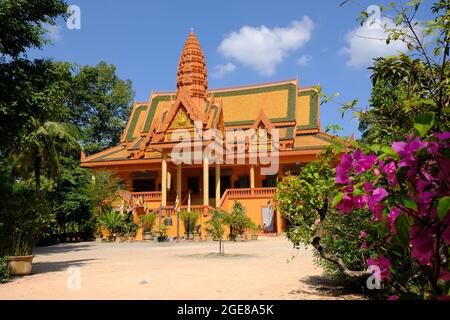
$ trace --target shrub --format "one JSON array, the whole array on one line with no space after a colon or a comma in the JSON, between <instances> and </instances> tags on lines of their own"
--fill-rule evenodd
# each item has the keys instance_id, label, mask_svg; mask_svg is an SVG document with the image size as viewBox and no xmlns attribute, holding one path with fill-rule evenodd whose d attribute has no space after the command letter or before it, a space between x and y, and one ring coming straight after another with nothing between
<instances>
[{"instance_id":1,"label":"shrub","mask_svg":"<svg viewBox=\"0 0 450 320\"><path fill-rule=\"evenodd\" d=\"M156 215L153 213L149 213L139 217L140 221L140 222L142 229L143 227L143 232L151 232L151 229L152 231L156 219Z\"/></svg>"},{"instance_id":2,"label":"shrub","mask_svg":"<svg viewBox=\"0 0 450 320\"><path fill-rule=\"evenodd\" d=\"M246 228L250 228L253 224L252 220L247 216L245 214L244 209L239 201L235 201L233 205L233 210L231 216L230 226L232 230L232 231L236 231L237 235L242 235L245 231Z\"/></svg>"},{"instance_id":3,"label":"shrub","mask_svg":"<svg viewBox=\"0 0 450 320\"><path fill-rule=\"evenodd\" d=\"M185 233L188 235L193 234L196 226L197 226L197 221L199 217L200 216L198 212L194 212L182 211L180 215L180 219L182 220L185 230Z\"/></svg>"},{"instance_id":4,"label":"shrub","mask_svg":"<svg viewBox=\"0 0 450 320\"><path fill-rule=\"evenodd\" d=\"M5 257L0 257L0 283L5 283L9 280L10 272L7 266L7 258Z\"/></svg>"}]
</instances>

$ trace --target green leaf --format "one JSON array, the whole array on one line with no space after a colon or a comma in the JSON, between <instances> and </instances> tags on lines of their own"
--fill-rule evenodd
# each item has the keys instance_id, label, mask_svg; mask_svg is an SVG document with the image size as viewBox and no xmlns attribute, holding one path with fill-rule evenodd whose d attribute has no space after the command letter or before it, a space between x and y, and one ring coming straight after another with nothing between
<instances>
[{"instance_id":1,"label":"green leaf","mask_svg":"<svg viewBox=\"0 0 450 320\"><path fill-rule=\"evenodd\" d=\"M404 199L403 202L403 204L406 208L414 210L416 212L418 212L417 204L412 200L410 199Z\"/></svg>"},{"instance_id":2,"label":"green leaf","mask_svg":"<svg viewBox=\"0 0 450 320\"><path fill-rule=\"evenodd\" d=\"M423 114L416 117L414 121L414 127L419 137L422 137L431 129L435 122L435 116L434 112L427 112Z\"/></svg>"},{"instance_id":3,"label":"green leaf","mask_svg":"<svg viewBox=\"0 0 450 320\"><path fill-rule=\"evenodd\" d=\"M332 208L334 208L343 198L344 194L341 192L339 192L333 199L332 204Z\"/></svg>"},{"instance_id":4,"label":"green leaf","mask_svg":"<svg viewBox=\"0 0 450 320\"><path fill-rule=\"evenodd\" d=\"M446 196L444 197L439 199L437 207L438 215L439 218L442 222L444 220L450 208L450 196Z\"/></svg>"},{"instance_id":5,"label":"green leaf","mask_svg":"<svg viewBox=\"0 0 450 320\"><path fill-rule=\"evenodd\" d=\"M411 220L408 216L402 213L396 218L395 223L396 230L399 243L403 248L407 248L409 243Z\"/></svg>"}]
</instances>

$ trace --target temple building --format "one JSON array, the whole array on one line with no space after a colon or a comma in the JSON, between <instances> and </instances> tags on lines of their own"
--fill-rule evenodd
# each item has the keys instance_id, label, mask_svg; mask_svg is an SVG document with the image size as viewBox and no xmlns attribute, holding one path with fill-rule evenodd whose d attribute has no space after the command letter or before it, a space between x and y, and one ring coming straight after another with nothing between
<instances>
[{"instance_id":1,"label":"temple building","mask_svg":"<svg viewBox=\"0 0 450 320\"><path fill-rule=\"evenodd\" d=\"M141 200L141 205L158 213L163 217L172 217L176 214L174 204L177 198L182 210L200 211L200 221L203 238L205 224L214 209L231 212L234 201L240 201L246 213L255 223L261 225L263 233L279 234L284 231L285 223L272 206L272 199L275 193L277 180L288 172L295 174L300 170L301 165L313 160L324 147L333 143L333 137L320 130L319 93L314 87L299 87L298 80L287 80L278 82L217 89L209 89L205 56L193 31L189 35L179 60L175 92L153 92L148 102L134 102L128 123L117 146L89 156L82 155L81 165L92 169L114 171L126 184L127 191L121 196ZM177 236L176 220L172 218L173 223L168 232L169 236ZM136 215L144 212L136 210Z\"/></svg>"}]
</instances>

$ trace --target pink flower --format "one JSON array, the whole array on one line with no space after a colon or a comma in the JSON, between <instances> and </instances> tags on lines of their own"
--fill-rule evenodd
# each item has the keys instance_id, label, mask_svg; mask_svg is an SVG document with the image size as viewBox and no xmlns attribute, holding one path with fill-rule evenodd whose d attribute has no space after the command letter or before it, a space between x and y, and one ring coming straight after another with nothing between
<instances>
[{"instance_id":1,"label":"pink flower","mask_svg":"<svg viewBox=\"0 0 450 320\"><path fill-rule=\"evenodd\" d=\"M364 241L361 243L361 247L359 247L363 250L367 249L368 247L366 241Z\"/></svg>"},{"instance_id":2,"label":"pink flower","mask_svg":"<svg viewBox=\"0 0 450 320\"><path fill-rule=\"evenodd\" d=\"M341 184L345 184L349 183L349 179L348 175L351 169L352 163L352 157L348 154L343 154L341 158L341 162L340 163L336 168L336 183Z\"/></svg>"},{"instance_id":3,"label":"pink flower","mask_svg":"<svg viewBox=\"0 0 450 320\"><path fill-rule=\"evenodd\" d=\"M377 266L379 269L379 273L377 269L373 269L375 270L374 275L376 279L381 281L386 279L390 279L391 273L389 269L391 265L391 264L390 260L386 258L382 255L381 255L375 259L369 258L367 262L369 266Z\"/></svg>"},{"instance_id":4,"label":"pink flower","mask_svg":"<svg viewBox=\"0 0 450 320\"><path fill-rule=\"evenodd\" d=\"M340 210L343 213L348 213L352 211L353 207L353 203L352 198L349 194L345 194L343 197L343 198L336 206L336 208Z\"/></svg>"},{"instance_id":5,"label":"pink flower","mask_svg":"<svg viewBox=\"0 0 450 320\"><path fill-rule=\"evenodd\" d=\"M392 233L395 234L396 232L395 224L395 220L400 213L400 209L396 207L393 207L387 216L387 221L388 225L390 228Z\"/></svg>"},{"instance_id":6,"label":"pink flower","mask_svg":"<svg viewBox=\"0 0 450 320\"><path fill-rule=\"evenodd\" d=\"M356 161L354 165L354 169L356 174L359 174L372 168L373 165L378 156L374 155L364 155L360 149L359 149L354 152L354 156L353 156Z\"/></svg>"},{"instance_id":7,"label":"pink flower","mask_svg":"<svg viewBox=\"0 0 450 320\"><path fill-rule=\"evenodd\" d=\"M361 239L362 238L366 238L368 235L368 233L364 231L361 231L360 234Z\"/></svg>"},{"instance_id":8,"label":"pink flower","mask_svg":"<svg viewBox=\"0 0 450 320\"><path fill-rule=\"evenodd\" d=\"M410 235L410 243L412 247L412 251L411 255L418 260L421 265L431 265L431 258L433 257L435 246L432 229L424 227L418 227L416 226L411 228Z\"/></svg>"},{"instance_id":9,"label":"pink flower","mask_svg":"<svg viewBox=\"0 0 450 320\"><path fill-rule=\"evenodd\" d=\"M395 185L397 184L396 169L395 163L392 161L385 163L383 161L379 160L378 162L381 172L386 175L386 177L390 185Z\"/></svg>"},{"instance_id":10,"label":"pink flower","mask_svg":"<svg viewBox=\"0 0 450 320\"><path fill-rule=\"evenodd\" d=\"M399 296L395 295L390 295L392 296L389 296L387 300L399 300Z\"/></svg>"},{"instance_id":11,"label":"pink flower","mask_svg":"<svg viewBox=\"0 0 450 320\"><path fill-rule=\"evenodd\" d=\"M384 208L384 204L380 203L383 199L387 197L388 195L387 191L383 188L378 188L373 191L373 195L369 197L368 202L369 210L371 210L374 214L374 220L377 221L381 221L382 219L382 212Z\"/></svg>"}]
</instances>

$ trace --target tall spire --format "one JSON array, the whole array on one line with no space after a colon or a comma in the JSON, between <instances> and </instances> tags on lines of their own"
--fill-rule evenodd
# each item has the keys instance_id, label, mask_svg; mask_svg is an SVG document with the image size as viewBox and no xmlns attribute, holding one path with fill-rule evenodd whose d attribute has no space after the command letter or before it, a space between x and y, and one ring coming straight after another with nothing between
<instances>
[{"instance_id":1,"label":"tall spire","mask_svg":"<svg viewBox=\"0 0 450 320\"><path fill-rule=\"evenodd\" d=\"M177 79L177 94L183 88L188 89L190 97L194 100L197 106L202 106L206 98L208 86L206 63L202 50L193 30L192 28L191 31L187 39L179 60Z\"/></svg>"}]
</instances>

